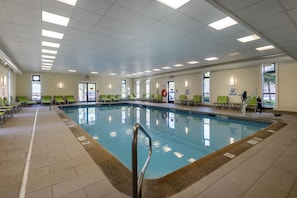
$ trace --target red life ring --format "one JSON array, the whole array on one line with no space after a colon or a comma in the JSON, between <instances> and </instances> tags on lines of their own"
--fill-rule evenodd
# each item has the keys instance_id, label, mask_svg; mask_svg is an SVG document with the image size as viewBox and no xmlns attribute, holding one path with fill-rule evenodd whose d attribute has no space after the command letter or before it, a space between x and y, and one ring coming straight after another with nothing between
<instances>
[{"instance_id":1,"label":"red life ring","mask_svg":"<svg viewBox=\"0 0 297 198\"><path fill-rule=\"evenodd\" d=\"M167 96L167 92L166 89L162 89L162 96L165 97Z\"/></svg>"}]
</instances>

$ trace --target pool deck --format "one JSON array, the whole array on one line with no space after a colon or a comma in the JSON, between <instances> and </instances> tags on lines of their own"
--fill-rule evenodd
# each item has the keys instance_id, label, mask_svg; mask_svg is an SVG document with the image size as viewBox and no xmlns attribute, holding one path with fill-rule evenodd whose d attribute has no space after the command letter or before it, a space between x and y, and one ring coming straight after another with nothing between
<instances>
[{"instance_id":1,"label":"pool deck","mask_svg":"<svg viewBox=\"0 0 297 198\"><path fill-rule=\"evenodd\" d=\"M34 106L24 108L15 114L13 119L7 121L6 125L0 129L0 192L1 198L14 198L18 197L35 198L53 198L60 197L82 198L101 197L124 198L129 196L118 191L104 174L87 152L81 142L77 140L63 120L58 114L58 110L55 106L50 111L48 106ZM236 157L182 191L169 197L176 198L194 198L211 197L246 198L281 197L293 198L297 197L297 113L282 112L282 116L276 117L270 112L257 113L248 111L244 116L250 118L273 119L288 124L275 133ZM166 106L170 108L193 109L204 112L225 114L226 115L243 116L241 112L234 110L225 110L201 106L193 107L170 104L149 103L158 106ZM33 133L35 138L31 139ZM27 159L28 153L31 157Z\"/></svg>"}]
</instances>

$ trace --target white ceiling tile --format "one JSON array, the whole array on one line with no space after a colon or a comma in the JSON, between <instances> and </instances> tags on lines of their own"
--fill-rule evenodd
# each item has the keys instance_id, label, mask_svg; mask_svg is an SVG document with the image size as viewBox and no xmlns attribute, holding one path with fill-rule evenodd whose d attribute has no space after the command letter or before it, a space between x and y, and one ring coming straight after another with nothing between
<instances>
[{"instance_id":1,"label":"white ceiling tile","mask_svg":"<svg viewBox=\"0 0 297 198\"><path fill-rule=\"evenodd\" d=\"M103 0L97 1L99 0L81 0L83 1L78 1L77 6L77 7L93 12L101 15L105 15L111 7L112 7L113 3L108 1Z\"/></svg>"},{"instance_id":2,"label":"white ceiling tile","mask_svg":"<svg viewBox=\"0 0 297 198\"><path fill-rule=\"evenodd\" d=\"M148 5L153 1L155 0L121 0L116 2L116 3L120 5L135 11L136 12L138 12Z\"/></svg>"}]
</instances>

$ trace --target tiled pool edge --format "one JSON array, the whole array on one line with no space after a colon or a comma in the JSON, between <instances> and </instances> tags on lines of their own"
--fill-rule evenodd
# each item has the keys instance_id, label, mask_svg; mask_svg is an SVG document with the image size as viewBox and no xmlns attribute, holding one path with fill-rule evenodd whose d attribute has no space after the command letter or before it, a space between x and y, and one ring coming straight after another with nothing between
<instances>
[{"instance_id":1,"label":"tiled pool edge","mask_svg":"<svg viewBox=\"0 0 297 198\"><path fill-rule=\"evenodd\" d=\"M255 138L264 139L268 137L278 130L285 126L286 124L282 122L275 122L275 123L258 132L247 137L233 144L227 146L222 149L211 154L168 175L158 179L150 180L145 180L143 184L143 197L167 197L176 193L184 189L231 160L226 153L237 156L252 147L254 145L246 142ZM58 114L64 121L75 137L85 136L89 142L89 144L82 145L108 178L115 188L128 195L131 195L131 172L107 151L104 147L100 145L81 128L66 116L63 111L57 111Z\"/></svg>"}]
</instances>

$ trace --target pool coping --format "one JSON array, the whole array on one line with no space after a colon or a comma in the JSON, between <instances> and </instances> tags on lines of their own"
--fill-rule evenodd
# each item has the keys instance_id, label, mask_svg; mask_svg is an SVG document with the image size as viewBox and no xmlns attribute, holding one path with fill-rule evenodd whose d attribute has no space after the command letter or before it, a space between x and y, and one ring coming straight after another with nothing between
<instances>
[{"instance_id":1,"label":"pool coping","mask_svg":"<svg viewBox=\"0 0 297 198\"><path fill-rule=\"evenodd\" d=\"M165 176L157 179L144 179L142 188L143 197L168 197L181 191L228 162L234 158L273 134L286 125L286 123L278 121L263 119L259 120L251 119L253 118L226 115L219 113L210 113L216 115L221 115L229 117L236 118L243 120L248 120L262 122L268 122L272 123L271 125L234 143L227 146L204 157ZM56 112L65 123L73 134L78 140L103 172L115 188L124 193L130 196L132 195L132 172L113 156L109 152L78 125L67 116L61 109ZM209 115L209 113L191 110L190 111ZM177 110L188 111L187 109L180 109L176 108ZM81 136L86 138L82 140L79 140ZM161 107L162 108L172 109L173 108ZM151 105L142 105L146 107Z\"/></svg>"}]
</instances>

